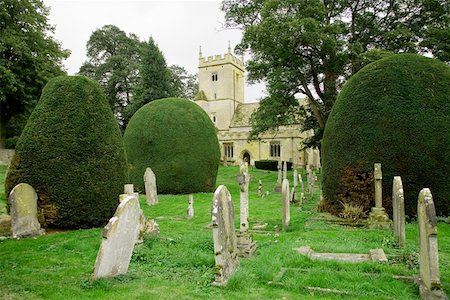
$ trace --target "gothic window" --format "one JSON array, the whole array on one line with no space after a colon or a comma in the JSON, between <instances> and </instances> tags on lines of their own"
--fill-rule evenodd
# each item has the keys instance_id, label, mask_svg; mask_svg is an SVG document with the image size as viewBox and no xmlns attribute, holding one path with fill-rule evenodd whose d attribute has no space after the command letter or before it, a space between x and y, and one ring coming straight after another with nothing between
<instances>
[{"instance_id":1,"label":"gothic window","mask_svg":"<svg viewBox=\"0 0 450 300\"><path fill-rule=\"evenodd\" d=\"M223 145L224 149L224 153L227 159L228 158L233 158L234 152L233 154L234 150L233 147L233 143L224 143Z\"/></svg>"},{"instance_id":2,"label":"gothic window","mask_svg":"<svg viewBox=\"0 0 450 300\"><path fill-rule=\"evenodd\" d=\"M212 81L218 81L218 77L217 73L212 73Z\"/></svg>"},{"instance_id":3,"label":"gothic window","mask_svg":"<svg viewBox=\"0 0 450 300\"><path fill-rule=\"evenodd\" d=\"M273 157L280 157L281 149L280 142L271 142L270 145L270 156Z\"/></svg>"}]
</instances>

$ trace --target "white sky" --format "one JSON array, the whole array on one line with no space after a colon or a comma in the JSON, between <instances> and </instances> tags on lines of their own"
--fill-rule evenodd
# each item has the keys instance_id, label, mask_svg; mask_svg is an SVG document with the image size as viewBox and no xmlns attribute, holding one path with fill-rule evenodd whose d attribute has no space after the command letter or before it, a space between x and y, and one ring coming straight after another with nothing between
<instances>
[{"instance_id":1,"label":"white sky","mask_svg":"<svg viewBox=\"0 0 450 300\"><path fill-rule=\"evenodd\" d=\"M86 44L92 32L97 29L109 24L115 25L127 33L134 33L142 40L147 40L151 35L164 55L168 65L176 64L182 66L191 74L197 74L199 46L202 46L203 56L207 56L226 53L229 40L232 48L241 40L242 32L238 30L223 29L224 14L220 9L220 1L105 1L44 0L44 4L50 8L49 23L56 26L55 37L62 44L63 48L71 50L71 56L64 62L69 74L75 74L86 59ZM246 102L253 102L264 96L264 85L257 84L250 86L246 85L245 94Z\"/></svg>"}]
</instances>

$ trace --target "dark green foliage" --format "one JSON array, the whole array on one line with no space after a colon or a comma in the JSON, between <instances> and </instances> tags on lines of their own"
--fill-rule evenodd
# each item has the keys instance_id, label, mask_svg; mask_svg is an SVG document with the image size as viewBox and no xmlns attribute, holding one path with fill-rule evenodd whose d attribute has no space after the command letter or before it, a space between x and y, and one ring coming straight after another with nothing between
<instances>
[{"instance_id":1,"label":"dark green foliage","mask_svg":"<svg viewBox=\"0 0 450 300\"><path fill-rule=\"evenodd\" d=\"M255 161L255 165L256 169L269 170L273 171L277 171L278 169L278 165L279 161L275 160L261 160L259 161ZM290 170L292 169L292 162L287 162L287 169ZM282 170L284 167L284 162L280 162L282 163Z\"/></svg>"},{"instance_id":2,"label":"dark green foliage","mask_svg":"<svg viewBox=\"0 0 450 300\"><path fill-rule=\"evenodd\" d=\"M138 110L131 119L124 134L124 142L129 164L130 181L134 184L137 190L144 191L143 175L147 167L151 167L156 176L158 193L171 194L202 192L210 192L215 188L217 172L220 158L220 151L215 128L206 113L196 104L188 100L175 98L167 98L150 102Z\"/></svg>"},{"instance_id":3,"label":"dark green foliage","mask_svg":"<svg viewBox=\"0 0 450 300\"><path fill-rule=\"evenodd\" d=\"M54 29L48 22L49 9L39 0L0 0L0 147L3 147L5 138L13 138L19 136L31 112L36 105L44 86L50 78L64 74L61 61L68 57L70 52L62 49L60 44L49 35Z\"/></svg>"},{"instance_id":4,"label":"dark green foliage","mask_svg":"<svg viewBox=\"0 0 450 300\"><path fill-rule=\"evenodd\" d=\"M38 206L43 212L40 221L46 225L70 228L99 226L104 224L113 214L118 203L118 196L123 190L123 185L126 181L126 161L120 131L105 97L99 85L86 77L58 77L51 80L44 89L40 101L31 116L16 146L16 151L6 179L5 190L7 195L15 185L23 181L34 187L39 197Z\"/></svg>"},{"instance_id":5,"label":"dark green foliage","mask_svg":"<svg viewBox=\"0 0 450 300\"><path fill-rule=\"evenodd\" d=\"M373 163L382 163L383 179L383 205L388 211L392 210L391 198L393 176L402 176L405 198L406 213L411 217L416 213L418 192L424 187L431 188L438 215L449 215L450 208L450 67L439 61L415 55L404 54L393 56L374 62L361 70L349 80L342 90L334 106L327 123L322 144L323 174L323 190L330 211L335 212L340 209L339 201L346 202L348 198L355 204L365 204L367 210L373 203L372 189L366 186L373 176ZM359 200L355 198L355 193L348 181L354 180L353 186L361 188L357 195ZM347 186L346 191L339 190L341 186Z\"/></svg>"}]
</instances>

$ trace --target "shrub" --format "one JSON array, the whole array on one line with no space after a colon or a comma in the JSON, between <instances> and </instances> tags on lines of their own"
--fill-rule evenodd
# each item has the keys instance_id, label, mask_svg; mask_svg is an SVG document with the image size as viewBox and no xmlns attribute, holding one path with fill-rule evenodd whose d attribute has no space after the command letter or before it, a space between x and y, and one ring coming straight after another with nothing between
<instances>
[{"instance_id":1,"label":"shrub","mask_svg":"<svg viewBox=\"0 0 450 300\"><path fill-rule=\"evenodd\" d=\"M103 225L112 215L117 207L119 194L123 191L123 185L126 181L126 163L124 150L119 128L100 86L95 82L85 77L75 76L71 77L58 77L50 80L43 90L41 98L29 119L18 141L15 153L5 182L7 195L15 185L21 182L29 183L36 191L39 197L38 206L40 212L40 221L46 226L55 226L69 228L90 227Z\"/></svg>"},{"instance_id":2,"label":"shrub","mask_svg":"<svg viewBox=\"0 0 450 300\"><path fill-rule=\"evenodd\" d=\"M442 62L416 55L402 54L389 57L370 64L351 77L342 89L327 121L322 144L323 172L323 193L332 213L338 213L340 201L363 206L364 211L374 205L372 184L374 163L382 163L383 179L383 205L388 211L392 210L391 197L393 176L402 176L405 198L406 213L411 216L416 214L418 192L425 187L429 187L432 191L437 213L441 215L448 215L450 208L450 155L450 68Z\"/></svg>"},{"instance_id":3,"label":"shrub","mask_svg":"<svg viewBox=\"0 0 450 300\"><path fill-rule=\"evenodd\" d=\"M131 119L124 133L124 140L129 166L130 180L140 192L144 190L143 176L146 168L151 167L156 176L158 193L169 194L183 194L199 192L209 192L214 190L220 158L220 150L215 127L203 109L193 102L183 99L169 98L152 101L145 105L136 112Z\"/></svg>"},{"instance_id":4,"label":"shrub","mask_svg":"<svg viewBox=\"0 0 450 300\"><path fill-rule=\"evenodd\" d=\"M273 171L277 171L278 169L278 165L279 161L275 160L261 160L259 161L255 161L255 165L256 169L269 170ZM288 170L292 169L292 162L287 162L287 168ZM282 163L282 169L283 171L284 163L285 162L280 162Z\"/></svg>"}]
</instances>

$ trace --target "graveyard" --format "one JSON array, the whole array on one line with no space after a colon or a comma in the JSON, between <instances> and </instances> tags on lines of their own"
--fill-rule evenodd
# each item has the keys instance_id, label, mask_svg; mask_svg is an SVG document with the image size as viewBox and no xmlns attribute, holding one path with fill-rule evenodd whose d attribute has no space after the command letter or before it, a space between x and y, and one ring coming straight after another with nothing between
<instances>
[{"instance_id":1,"label":"graveyard","mask_svg":"<svg viewBox=\"0 0 450 300\"><path fill-rule=\"evenodd\" d=\"M149 237L134 247L127 274L109 278L92 279L96 258L102 239L102 228L73 230L67 231L46 229L46 234L37 237L15 239L7 235L8 228L0 227L0 236L4 236L0 242L0 293L4 299L142 299L146 298L165 299L414 299L420 299L419 288L411 279L419 276L419 230L417 220L409 220L405 225L405 247L400 247L391 229L369 229L365 227L344 225L346 220L316 211L320 195L320 172L316 172L317 179L314 195L307 194L301 210L296 202L290 205L290 221L282 220L282 193L274 192L278 174L274 171L258 170L251 166L248 171L250 178L248 194L248 231L257 245L256 253L251 257L239 259L238 267L223 287L214 284L216 274L213 235L214 226L210 220L214 193L195 193L190 200L189 195L158 195L158 204L148 205L145 195L139 195L139 202L145 216L155 220L159 226L159 234ZM450 294L450 226L448 218L437 218L439 263L441 287L446 294ZM239 166L220 166L216 186L224 185L230 193L234 208L234 228L238 234L240 230L240 192L242 188L235 178L240 172ZM383 249L388 261L383 263L374 261L352 262L314 259L327 253L367 254L371 249ZM3 188L6 168L0 165L0 219L6 215L6 208ZM309 247L309 255L302 255L298 249ZM293 170L289 170L286 176L292 185ZM298 169L306 183L307 175L304 169ZM191 200L190 218L185 212ZM259 181L262 190L258 195Z\"/></svg>"}]
</instances>

